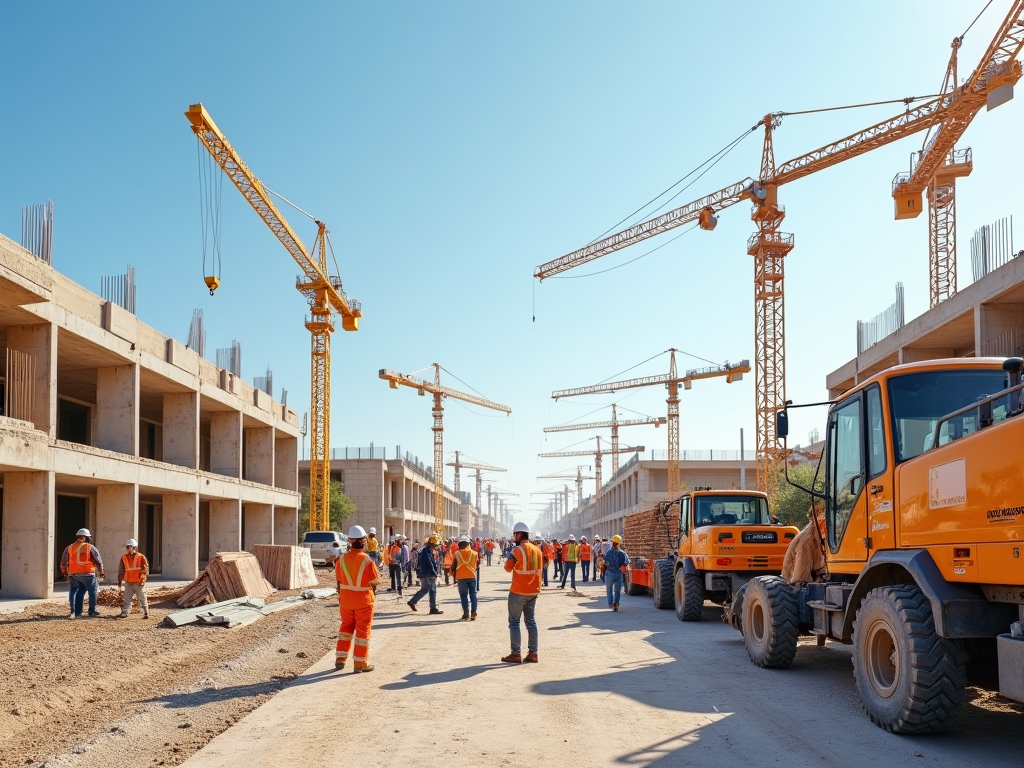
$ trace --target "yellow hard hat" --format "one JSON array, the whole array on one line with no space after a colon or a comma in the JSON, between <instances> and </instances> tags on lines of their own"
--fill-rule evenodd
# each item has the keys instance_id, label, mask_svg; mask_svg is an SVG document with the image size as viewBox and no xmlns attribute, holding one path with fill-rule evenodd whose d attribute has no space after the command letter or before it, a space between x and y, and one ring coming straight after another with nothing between
<instances>
[{"instance_id":1,"label":"yellow hard hat","mask_svg":"<svg viewBox=\"0 0 1024 768\"><path fill-rule=\"evenodd\" d=\"M438 538L435 534L431 534L428 538L428 544L436 544L439 542Z\"/></svg>"},{"instance_id":2,"label":"yellow hard hat","mask_svg":"<svg viewBox=\"0 0 1024 768\"><path fill-rule=\"evenodd\" d=\"M612 538L612 542L615 543L621 544L622 542L622 538L621 536L616 534Z\"/></svg>"}]
</instances>

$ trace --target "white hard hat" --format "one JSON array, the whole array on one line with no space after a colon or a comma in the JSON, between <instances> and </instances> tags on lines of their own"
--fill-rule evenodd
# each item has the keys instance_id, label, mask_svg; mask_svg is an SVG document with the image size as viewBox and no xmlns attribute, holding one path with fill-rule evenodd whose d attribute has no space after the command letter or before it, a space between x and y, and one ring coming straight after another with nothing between
<instances>
[{"instance_id":1,"label":"white hard hat","mask_svg":"<svg viewBox=\"0 0 1024 768\"><path fill-rule=\"evenodd\" d=\"M588 538L584 535L582 536L581 537L581 541L586 541L587 539Z\"/></svg>"},{"instance_id":2,"label":"white hard hat","mask_svg":"<svg viewBox=\"0 0 1024 768\"><path fill-rule=\"evenodd\" d=\"M517 522L513 528L513 533L523 532L529 534L529 527L526 523L522 522Z\"/></svg>"},{"instance_id":3,"label":"white hard hat","mask_svg":"<svg viewBox=\"0 0 1024 768\"><path fill-rule=\"evenodd\" d=\"M138 543L136 539L132 538L131 538L126 541L125 546L128 547L138 547Z\"/></svg>"},{"instance_id":4,"label":"white hard hat","mask_svg":"<svg viewBox=\"0 0 1024 768\"><path fill-rule=\"evenodd\" d=\"M91 537L91 534L88 528L82 528L77 531L76 536L80 536Z\"/></svg>"},{"instance_id":5,"label":"white hard hat","mask_svg":"<svg viewBox=\"0 0 1024 768\"><path fill-rule=\"evenodd\" d=\"M401 540L405 540L406 538L404 534L397 534L396 537L396 539Z\"/></svg>"},{"instance_id":6,"label":"white hard hat","mask_svg":"<svg viewBox=\"0 0 1024 768\"><path fill-rule=\"evenodd\" d=\"M467 535L461 535L458 540L461 543L470 543L470 537Z\"/></svg>"},{"instance_id":7,"label":"white hard hat","mask_svg":"<svg viewBox=\"0 0 1024 768\"><path fill-rule=\"evenodd\" d=\"M369 533L376 534L376 532L377 532L375 527L370 527L369 529Z\"/></svg>"},{"instance_id":8,"label":"white hard hat","mask_svg":"<svg viewBox=\"0 0 1024 768\"><path fill-rule=\"evenodd\" d=\"M348 534L348 538L352 539L365 538L367 535L366 531L359 525L354 525L349 529ZM374 532L374 528L370 528L371 532Z\"/></svg>"},{"instance_id":9,"label":"white hard hat","mask_svg":"<svg viewBox=\"0 0 1024 768\"><path fill-rule=\"evenodd\" d=\"M574 535L570 535L568 540L571 541L576 541L576 539Z\"/></svg>"}]
</instances>

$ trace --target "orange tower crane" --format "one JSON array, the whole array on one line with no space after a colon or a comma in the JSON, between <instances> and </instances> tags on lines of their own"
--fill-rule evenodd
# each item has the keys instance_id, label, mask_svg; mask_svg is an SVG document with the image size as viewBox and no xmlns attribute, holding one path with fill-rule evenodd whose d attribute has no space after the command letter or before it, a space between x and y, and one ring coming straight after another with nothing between
<instances>
[{"instance_id":1,"label":"orange tower crane","mask_svg":"<svg viewBox=\"0 0 1024 768\"><path fill-rule=\"evenodd\" d=\"M913 197L915 187L924 188L935 176L948 180L939 170L949 157L956 140L982 106L1001 104L1022 73L1018 57L1024 44L1024 0L1015 1L987 51L966 83L927 100L907 99L905 112L777 165L773 145L773 133L787 112L769 113L752 129L765 128L759 179L748 178L587 245L537 267L533 275L540 281L691 222L713 231L720 211L747 199L752 202L751 216L758 229L747 241L747 254L754 257L755 397L757 444L758 488L773 494L785 448L775 433L774 414L785 406L785 381L784 257L795 247L793 234L779 231L786 211L778 202L778 187L925 130L945 125L931 144L940 148L936 153L927 148L904 187L897 181L893 189L897 210ZM947 260L944 268L948 274L948 246L953 218L946 216L944 234L936 232L929 236L937 244L932 256ZM941 211L936 208L934 225L939 228ZM938 274L940 266L932 266L932 272Z\"/></svg>"},{"instance_id":2,"label":"orange tower crane","mask_svg":"<svg viewBox=\"0 0 1024 768\"><path fill-rule=\"evenodd\" d=\"M462 392L441 385L440 380L441 365L436 363L432 365L435 370L434 381L430 382L387 369L380 369L379 378L388 381L390 388L397 389L402 385L416 390L421 397L429 393L433 395L433 410L434 478L435 486L434 503L435 525L440 535L444 532L444 497L443 474L444 461L443 444L443 400L447 397L510 414L511 407L478 396Z\"/></svg>"},{"instance_id":3,"label":"orange tower crane","mask_svg":"<svg viewBox=\"0 0 1024 768\"><path fill-rule=\"evenodd\" d=\"M751 369L747 360L732 365L728 364L701 369L688 370L683 377L678 377L675 356L676 349L670 349L670 368L667 375L644 377L584 387L556 391L551 394L554 399L579 395L615 392L619 390L657 385L667 386L669 392L667 400L668 412L667 416L668 432L668 491L670 499L678 496L681 489L680 474L679 384L682 384L685 390L691 389L694 380L725 376L727 383L741 380L744 373L749 373Z\"/></svg>"},{"instance_id":4,"label":"orange tower crane","mask_svg":"<svg viewBox=\"0 0 1024 768\"><path fill-rule=\"evenodd\" d=\"M476 501L478 512L482 512L482 471L501 472L508 471L504 468L476 463L460 462L459 455L460 451L455 451L455 462L449 462L445 465L454 467L455 474L454 485L454 489L457 496L460 494L460 470L464 468L476 470Z\"/></svg>"},{"instance_id":5,"label":"orange tower crane","mask_svg":"<svg viewBox=\"0 0 1024 768\"><path fill-rule=\"evenodd\" d=\"M326 253L329 233L324 223L314 219L318 228L313 250L308 250L271 199L269 191L245 164L201 104L193 104L185 114L197 138L296 261L303 273L296 281L296 287L309 302L311 316L304 323L311 336L311 403L309 508L311 530L329 530L329 444L331 419L330 376L331 334L334 330L333 314L341 315L343 330L356 332L362 312L360 303L345 296L340 277L329 275ZM212 295L220 282L214 275L205 279Z\"/></svg>"},{"instance_id":6,"label":"orange tower crane","mask_svg":"<svg viewBox=\"0 0 1024 768\"><path fill-rule=\"evenodd\" d=\"M582 485L584 480L594 480L595 476L586 476L582 475L582 467L577 467L577 473L575 476L569 475L558 475L560 474L542 476L538 476L537 479L566 479L575 480L576 484L577 502L580 507L582 507L583 497Z\"/></svg>"},{"instance_id":7,"label":"orange tower crane","mask_svg":"<svg viewBox=\"0 0 1024 768\"><path fill-rule=\"evenodd\" d=\"M646 450L646 446L631 446L623 448L603 450L601 446L601 439L598 435L596 439L596 450L592 451L585 450L577 451L570 451L548 452L538 454L540 458L559 457L569 457L594 456L594 469L595 489L594 500L596 505L599 499L602 486L602 456L617 453L629 453L642 452Z\"/></svg>"},{"instance_id":8,"label":"orange tower crane","mask_svg":"<svg viewBox=\"0 0 1024 768\"><path fill-rule=\"evenodd\" d=\"M544 433L555 432L561 432L577 430L586 430L611 428L612 460L612 474L618 471L619 428L629 426L652 425L656 427L667 423L666 417L651 417L639 419L618 420L616 404L612 404L612 417L611 421L571 424L544 428Z\"/></svg>"}]
</instances>

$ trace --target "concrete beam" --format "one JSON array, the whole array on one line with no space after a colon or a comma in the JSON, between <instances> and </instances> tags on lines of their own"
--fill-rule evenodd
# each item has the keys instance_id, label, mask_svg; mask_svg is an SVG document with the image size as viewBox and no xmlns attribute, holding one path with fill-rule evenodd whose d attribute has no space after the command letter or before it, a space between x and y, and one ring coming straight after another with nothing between
<instances>
[{"instance_id":1,"label":"concrete beam","mask_svg":"<svg viewBox=\"0 0 1024 768\"><path fill-rule=\"evenodd\" d=\"M210 462L211 472L236 478L241 478L242 456L242 415L239 411L214 412L211 417Z\"/></svg>"},{"instance_id":2,"label":"concrete beam","mask_svg":"<svg viewBox=\"0 0 1024 768\"><path fill-rule=\"evenodd\" d=\"M163 398L163 462L197 470L199 463L199 397L197 391L184 393L164 393Z\"/></svg>"},{"instance_id":3,"label":"concrete beam","mask_svg":"<svg viewBox=\"0 0 1024 768\"><path fill-rule=\"evenodd\" d=\"M55 326L48 324L25 326L8 326L7 331L7 347L32 355L35 359L35 383L33 397L32 421L37 429L47 433L51 439L56 437L57 417L57 335Z\"/></svg>"},{"instance_id":4,"label":"concrete beam","mask_svg":"<svg viewBox=\"0 0 1024 768\"><path fill-rule=\"evenodd\" d=\"M2 567L0 597L47 598L52 596L54 564L50 554L54 552L55 499L55 476L53 472L5 472L4 477L3 499L4 505L2 540Z\"/></svg>"},{"instance_id":5,"label":"concrete beam","mask_svg":"<svg viewBox=\"0 0 1024 768\"><path fill-rule=\"evenodd\" d=\"M236 500L210 501L209 528L209 555L211 559L219 552L234 552L241 551L242 537L242 506L240 501Z\"/></svg>"},{"instance_id":6,"label":"concrete beam","mask_svg":"<svg viewBox=\"0 0 1024 768\"><path fill-rule=\"evenodd\" d=\"M199 501L197 493L164 493L163 500L162 542L163 576L167 578L180 579L193 579L198 575L199 549Z\"/></svg>"},{"instance_id":7,"label":"concrete beam","mask_svg":"<svg viewBox=\"0 0 1024 768\"><path fill-rule=\"evenodd\" d=\"M95 423L95 443L96 447L138 457L138 443L139 425L138 414L139 392L139 370L136 364L97 368L97 381Z\"/></svg>"},{"instance_id":8,"label":"concrete beam","mask_svg":"<svg viewBox=\"0 0 1024 768\"><path fill-rule=\"evenodd\" d=\"M133 484L117 485L97 485L94 541L102 553L106 553L105 565L108 570L108 577L112 578L116 576L116 559L124 552L124 544L127 538L138 538L138 487Z\"/></svg>"}]
</instances>

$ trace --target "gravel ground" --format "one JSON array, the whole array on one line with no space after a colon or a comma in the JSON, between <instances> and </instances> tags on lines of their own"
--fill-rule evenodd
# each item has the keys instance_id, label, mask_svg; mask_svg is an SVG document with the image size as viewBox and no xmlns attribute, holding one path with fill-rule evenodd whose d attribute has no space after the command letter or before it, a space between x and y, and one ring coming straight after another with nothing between
<instances>
[{"instance_id":1,"label":"gravel ground","mask_svg":"<svg viewBox=\"0 0 1024 768\"><path fill-rule=\"evenodd\" d=\"M0 617L0 648L4 649L0 683L0 768L31 765L53 768L106 768L177 765L286 685L332 647L337 629L338 604L336 597L313 601L235 629L189 625L178 629L159 626L163 617L177 609L170 600L154 604L151 595L150 620L143 620L137 610L126 620L117 620L117 607L100 607L100 618L68 621L66 603L40 603L22 613ZM331 570L317 569L322 586L335 586ZM297 592L276 592L268 601L275 601Z\"/></svg>"}]
</instances>

